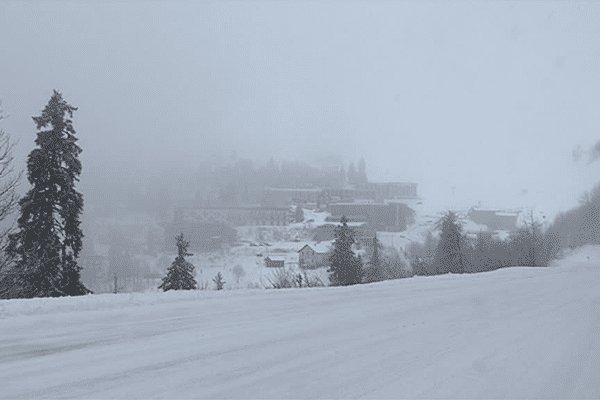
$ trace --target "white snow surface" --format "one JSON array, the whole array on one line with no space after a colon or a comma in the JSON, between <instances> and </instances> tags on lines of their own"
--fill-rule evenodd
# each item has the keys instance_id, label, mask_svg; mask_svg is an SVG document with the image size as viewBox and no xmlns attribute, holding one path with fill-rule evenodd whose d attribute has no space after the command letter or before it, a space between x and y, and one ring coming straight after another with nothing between
<instances>
[{"instance_id":1,"label":"white snow surface","mask_svg":"<svg viewBox=\"0 0 600 400\"><path fill-rule=\"evenodd\" d=\"M481 274L421 277L350 287L274 290L204 291L93 295L71 298L6 300L0 302L0 397L5 398L418 398L600 398L600 247L585 247L547 268L514 267Z\"/></svg>"}]
</instances>

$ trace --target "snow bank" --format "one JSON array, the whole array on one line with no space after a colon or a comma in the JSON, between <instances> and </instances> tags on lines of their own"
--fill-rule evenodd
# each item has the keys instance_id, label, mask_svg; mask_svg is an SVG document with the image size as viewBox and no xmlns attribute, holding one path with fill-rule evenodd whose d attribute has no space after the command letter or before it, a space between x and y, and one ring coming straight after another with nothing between
<instances>
[{"instance_id":1,"label":"snow bank","mask_svg":"<svg viewBox=\"0 0 600 400\"><path fill-rule=\"evenodd\" d=\"M566 269L584 264L590 267L600 266L600 246L589 245L574 250L568 251L562 259L551 264L549 268L514 267L476 274L456 275L449 274L440 276L425 277L419 276L399 280L382 282L366 285L360 285L349 288L310 288L277 290L273 289L242 289L218 291L213 290L178 291L160 292L101 294L73 297L0 300L0 318L5 318L26 315L34 315L75 312L83 312L120 309L131 307L139 307L170 303L199 301L209 299L242 298L257 296L285 296L291 292L304 291L319 291L354 290L358 292L372 291L374 287L391 285L398 286L398 290L404 292L412 290L439 290L452 283L459 281L464 282L464 286L478 285L484 281L488 281L492 276L497 284L504 281L526 279L552 273L558 268ZM269 272L268 268L260 269Z\"/></svg>"},{"instance_id":2,"label":"snow bank","mask_svg":"<svg viewBox=\"0 0 600 400\"><path fill-rule=\"evenodd\" d=\"M349 287L324 287L293 289L242 289L217 291L213 290L176 291L160 292L103 294L97 294L74 297L0 300L0 319L20 316L39 315L45 315L59 313L104 311L122 309L132 307L140 307L160 305L172 303L200 301L214 299L241 299L259 296L285 296L292 292L322 291L353 290L359 293L372 291L374 287L389 286L398 286L399 291L439 290L449 285L455 285L460 280L467 286L476 286L480 282L489 280L492 275L497 282L522 279L540 276L542 268L512 267L483 273L463 275L454 275L450 274L430 277L417 276L410 278ZM600 261L600 247L593 250ZM585 256L575 255L576 261Z\"/></svg>"}]
</instances>

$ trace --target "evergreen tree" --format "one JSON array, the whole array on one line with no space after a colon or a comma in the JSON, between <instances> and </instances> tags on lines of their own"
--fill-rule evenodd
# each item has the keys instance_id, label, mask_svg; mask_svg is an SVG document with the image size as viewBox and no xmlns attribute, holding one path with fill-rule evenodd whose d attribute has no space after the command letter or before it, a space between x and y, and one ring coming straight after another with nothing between
<instances>
[{"instance_id":1,"label":"evergreen tree","mask_svg":"<svg viewBox=\"0 0 600 400\"><path fill-rule=\"evenodd\" d=\"M477 236L472 254L472 261L469 263L471 268L464 272L481 272L490 271L494 269L495 260L492 259L493 251L492 253L493 247L492 233L480 231Z\"/></svg>"},{"instance_id":2,"label":"evergreen tree","mask_svg":"<svg viewBox=\"0 0 600 400\"><path fill-rule=\"evenodd\" d=\"M110 245L108 253L109 265L109 275L112 276L116 275L119 278L128 278L134 276L134 262L131 253L132 244L122 231L116 229L111 232L110 241Z\"/></svg>"},{"instance_id":3,"label":"evergreen tree","mask_svg":"<svg viewBox=\"0 0 600 400\"><path fill-rule=\"evenodd\" d=\"M441 228L441 232L440 241L438 245L434 262L436 274L457 273L463 273L465 266L465 256L466 244L462 232L462 228L458 223L456 214L453 212L449 212L440 220Z\"/></svg>"},{"instance_id":4,"label":"evergreen tree","mask_svg":"<svg viewBox=\"0 0 600 400\"><path fill-rule=\"evenodd\" d=\"M435 275L434 264L435 256L438 243L437 239L433 235L431 231L428 231L424 243L416 242L412 242L407 245L407 250L414 275Z\"/></svg>"},{"instance_id":5,"label":"evergreen tree","mask_svg":"<svg viewBox=\"0 0 600 400\"><path fill-rule=\"evenodd\" d=\"M213 279L213 283L214 281L217 287L217 290L222 290L226 282L223 279L221 272L218 272L216 276Z\"/></svg>"},{"instance_id":6,"label":"evergreen tree","mask_svg":"<svg viewBox=\"0 0 600 400\"><path fill-rule=\"evenodd\" d=\"M357 184L365 186L368 182L366 172L366 163L364 158L361 158L358 164L357 180Z\"/></svg>"},{"instance_id":7,"label":"evergreen tree","mask_svg":"<svg viewBox=\"0 0 600 400\"><path fill-rule=\"evenodd\" d=\"M366 282L376 282L385 280L386 278L384 261L382 259L381 255L381 251L383 247L376 234L374 235L373 242L373 251L369 263L366 275Z\"/></svg>"},{"instance_id":8,"label":"evergreen tree","mask_svg":"<svg viewBox=\"0 0 600 400\"><path fill-rule=\"evenodd\" d=\"M299 223L304 221L304 213L301 204L299 204L296 206L295 217L295 222Z\"/></svg>"},{"instance_id":9,"label":"evergreen tree","mask_svg":"<svg viewBox=\"0 0 600 400\"><path fill-rule=\"evenodd\" d=\"M511 233L510 242L511 249L513 253L513 265L535 266L542 265L543 258L542 254L543 250L543 236L542 225L537 219L533 210L529 210L525 218L524 227Z\"/></svg>"},{"instance_id":10,"label":"evergreen tree","mask_svg":"<svg viewBox=\"0 0 600 400\"><path fill-rule=\"evenodd\" d=\"M358 178L354 163L355 162L351 162L349 166L348 173L347 172L348 182L350 184L354 184L358 183Z\"/></svg>"},{"instance_id":11,"label":"evergreen tree","mask_svg":"<svg viewBox=\"0 0 600 400\"><path fill-rule=\"evenodd\" d=\"M342 165L339 171L339 175L338 182L339 186L343 188L346 184L347 182L347 175L344 166Z\"/></svg>"},{"instance_id":12,"label":"evergreen tree","mask_svg":"<svg viewBox=\"0 0 600 400\"><path fill-rule=\"evenodd\" d=\"M80 277L81 268L76 261L81 250L83 233L80 227L80 218L83 208L83 195L75 190L74 186L81 172L81 164L78 157L82 150L76 143L75 131L71 119L76 108L66 103L59 92L55 90L50 100L39 117L32 117L39 131L35 143L39 146L29 154L27 162L28 179L32 187L19 203L21 215L18 221L18 231L11 235L7 251L15 257L17 275L12 296L25 298L71 296L92 293L82 283ZM51 125L49 130L42 129Z\"/></svg>"},{"instance_id":13,"label":"evergreen tree","mask_svg":"<svg viewBox=\"0 0 600 400\"><path fill-rule=\"evenodd\" d=\"M178 250L178 255L169 268L166 275L162 280L162 284L158 287L165 292L169 290L191 290L197 288L197 283L194 277L194 266L185 260L185 256L192 256L187 250L189 246L189 242L185 240L182 232L181 234L176 237L176 243Z\"/></svg>"},{"instance_id":14,"label":"evergreen tree","mask_svg":"<svg viewBox=\"0 0 600 400\"><path fill-rule=\"evenodd\" d=\"M339 225L335 230L335 240L332 253L329 259L330 268L328 269L331 284L335 286L357 284L362 281L363 272L361 259L354 254L352 246L355 244L354 233L352 229L347 225L348 219L343 215Z\"/></svg>"}]
</instances>

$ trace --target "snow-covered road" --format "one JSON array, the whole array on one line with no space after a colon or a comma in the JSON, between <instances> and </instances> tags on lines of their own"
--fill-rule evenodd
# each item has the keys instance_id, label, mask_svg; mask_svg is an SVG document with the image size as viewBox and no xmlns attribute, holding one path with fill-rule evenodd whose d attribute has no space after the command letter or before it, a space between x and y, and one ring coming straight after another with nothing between
<instances>
[{"instance_id":1,"label":"snow-covered road","mask_svg":"<svg viewBox=\"0 0 600 400\"><path fill-rule=\"evenodd\" d=\"M194 293L85 296L79 308L75 299L23 300L0 302L0 391L1 398L360 398L499 398L600 398L600 248L590 248L550 268L512 268L477 275L424 277L344 288L329 288Z\"/></svg>"}]
</instances>

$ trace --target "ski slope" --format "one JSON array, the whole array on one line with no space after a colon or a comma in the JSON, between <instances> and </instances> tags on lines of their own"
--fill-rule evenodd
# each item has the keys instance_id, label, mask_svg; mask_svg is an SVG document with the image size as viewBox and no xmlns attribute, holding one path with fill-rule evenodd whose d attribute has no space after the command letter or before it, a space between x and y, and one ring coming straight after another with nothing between
<instances>
[{"instance_id":1,"label":"ski slope","mask_svg":"<svg viewBox=\"0 0 600 400\"><path fill-rule=\"evenodd\" d=\"M86 296L82 298L16 300L0 301L0 398L10 398L423 398L600 398L600 247L583 248L549 268L512 268L474 275L422 277L352 287L273 290L205 291Z\"/></svg>"}]
</instances>

